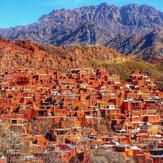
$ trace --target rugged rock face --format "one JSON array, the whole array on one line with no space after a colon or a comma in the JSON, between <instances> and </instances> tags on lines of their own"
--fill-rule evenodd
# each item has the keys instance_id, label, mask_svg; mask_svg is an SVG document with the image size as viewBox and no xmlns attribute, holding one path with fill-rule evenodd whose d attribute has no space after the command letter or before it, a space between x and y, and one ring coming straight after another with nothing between
<instances>
[{"instance_id":1,"label":"rugged rock face","mask_svg":"<svg viewBox=\"0 0 163 163\"><path fill-rule=\"evenodd\" d=\"M163 64L163 30L156 30L148 34L135 45L137 47L133 53L137 55L137 57L142 59L151 61L152 62L162 62Z\"/></svg>"},{"instance_id":2,"label":"rugged rock face","mask_svg":"<svg viewBox=\"0 0 163 163\"><path fill-rule=\"evenodd\" d=\"M12 40L19 39L28 39L40 43L58 45L79 45L98 44L114 48L120 52L127 55L131 54L135 54L141 58L148 60L152 60L156 58L162 58L163 53L161 49L158 54L155 52L155 48L152 46L159 42L160 49L163 48L163 44L161 35L155 34L157 30L158 31L162 31L163 27L163 13L159 11L152 7L145 5L141 5L131 4L126 6L120 7L111 6L105 3L96 6L92 6L84 7L72 10L68 10L64 9L52 11L50 14L42 16L38 21L30 25L26 26L21 26L13 28L0 30L0 37L5 38Z\"/></svg>"}]
</instances>

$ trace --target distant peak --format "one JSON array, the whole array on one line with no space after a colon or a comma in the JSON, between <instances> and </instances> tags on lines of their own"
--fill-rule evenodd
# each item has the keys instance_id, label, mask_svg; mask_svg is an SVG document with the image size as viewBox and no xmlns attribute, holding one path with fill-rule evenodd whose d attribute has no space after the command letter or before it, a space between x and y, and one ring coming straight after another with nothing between
<instances>
[{"instance_id":1,"label":"distant peak","mask_svg":"<svg viewBox=\"0 0 163 163\"><path fill-rule=\"evenodd\" d=\"M149 9L155 10L159 11L157 9L152 6L145 4L140 5L135 3L130 3L132 4L128 4L121 7L124 8L134 8L132 9L137 8Z\"/></svg>"},{"instance_id":2,"label":"distant peak","mask_svg":"<svg viewBox=\"0 0 163 163\"><path fill-rule=\"evenodd\" d=\"M108 3L104 2L105 3L102 3L98 6L108 6Z\"/></svg>"},{"instance_id":3,"label":"distant peak","mask_svg":"<svg viewBox=\"0 0 163 163\"><path fill-rule=\"evenodd\" d=\"M132 4L123 5L126 7L138 7L141 6L135 3L130 3Z\"/></svg>"}]
</instances>

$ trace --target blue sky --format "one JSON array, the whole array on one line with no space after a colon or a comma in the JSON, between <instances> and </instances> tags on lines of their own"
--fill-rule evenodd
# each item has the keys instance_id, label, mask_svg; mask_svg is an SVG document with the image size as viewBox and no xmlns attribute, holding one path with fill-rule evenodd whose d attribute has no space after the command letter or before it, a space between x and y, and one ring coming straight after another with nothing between
<instances>
[{"instance_id":1,"label":"blue sky","mask_svg":"<svg viewBox=\"0 0 163 163\"><path fill-rule=\"evenodd\" d=\"M0 28L13 27L19 25L24 25L29 24L37 20L41 15L46 14L53 10L53 9L66 8L76 8L82 6L93 5L98 4L103 2L107 2L109 4L120 6L131 3L143 4L147 4L153 6L162 11L163 11L163 0L0 0Z\"/></svg>"}]
</instances>

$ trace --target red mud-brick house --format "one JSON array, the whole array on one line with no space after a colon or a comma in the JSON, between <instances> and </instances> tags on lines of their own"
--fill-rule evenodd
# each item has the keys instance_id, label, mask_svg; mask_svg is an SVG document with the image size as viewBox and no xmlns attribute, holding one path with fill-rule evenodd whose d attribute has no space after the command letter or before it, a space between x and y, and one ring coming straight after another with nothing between
<instances>
[{"instance_id":1,"label":"red mud-brick house","mask_svg":"<svg viewBox=\"0 0 163 163\"><path fill-rule=\"evenodd\" d=\"M127 158L139 156L143 160L147 160L149 154L145 148L146 143L145 139L155 138L160 133L160 112L162 91L155 86L155 81L137 71L134 72L129 78L128 82L121 82L119 76L115 75L111 75L104 69L95 70L91 69L81 70L82 69L73 70L68 74L63 74L59 73L55 70L48 70L46 69L38 70L30 69L12 73L16 75L6 74L5 80L6 84L0 83L0 87L4 89L0 98L0 118L4 121L10 122L15 130L27 135L33 133L33 137L28 141L31 142L31 148L35 154L38 153L37 159L41 158L41 152L47 149L49 156L56 155L60 155L60 156L64 162L70 162L70 159L77 156L82 162L86 161L92 145L106 145L115 146L115 149ZM43 135L39 135L40 129L45 121L47 124L47 131ZM109 138L110 131L109 126L113 129L113 137ZM132 144L136 144L137 148L130 145ZM35 126L31 125L35 120ZM120 144L115 145L115 142L119 142Z\"/></svg>"}]
</instances>

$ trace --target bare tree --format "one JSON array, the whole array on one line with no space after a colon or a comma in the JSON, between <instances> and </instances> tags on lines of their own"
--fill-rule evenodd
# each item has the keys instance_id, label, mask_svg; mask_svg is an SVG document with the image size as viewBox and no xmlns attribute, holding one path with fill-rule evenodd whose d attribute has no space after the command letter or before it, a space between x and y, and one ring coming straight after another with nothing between
<instances>
[{"instance_id":1,"label":"bare tree","mask_svg":"<svg viewBox=\"0 0 163 163\"><path fill-rule=\"evenodd\" d=\"M93 150L92 153L91 163L126 163L126 161L124 157L118 153L113 151L113 150L109 148L99 147L98 148Z\"/></svg>"},{"instance_id":2,"label":"bare tree","mask_svg":"<svg viewBox=\"0 0 163 163\"><path fill-rule=\"evenodd\" d=\"M30 121L31 126L31 130L32 134L45 134L49 132L52 127L52 122L51 122L46 119L42 120L34 120Z\"/></svg>"},{"instance_id":3,"label":"bare tree","mask_svg":"<svg viewBox=\"0 0 163 163\"><path fill-rule=\"evenodd\" d=\"M20 134L11 130L11 126L9 125L0 125L0 155L6 157L11 156L13 157L9 157L10 159L11 160L7 162L15 162L25 157L30 154L29 148L29 144L24 140L22 138Z\"/></svg>"},{"instance_id":4,"label":"bare tree","mask_svg":"<svg viewBox=\"0 0 163 163\"><path fill-rule=\"evenodd\" d=\"M51 153L53 154L47 154L43 157L42 158L44 163L57 163L61 162L61 156L60 155L56 153Z\"/></svg>"}]
</instances>

